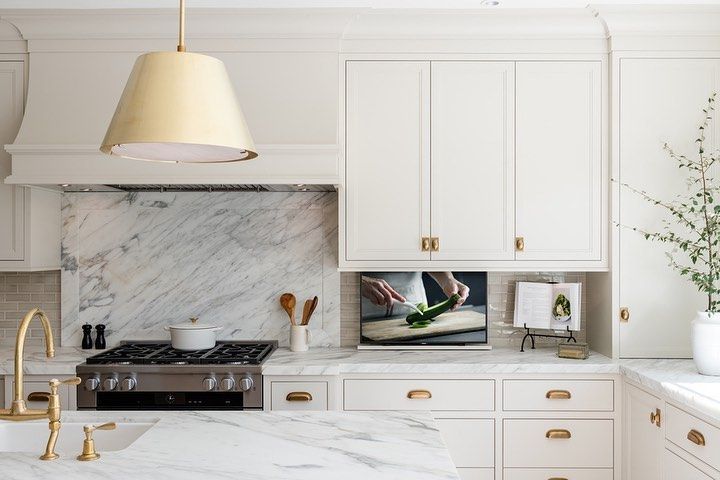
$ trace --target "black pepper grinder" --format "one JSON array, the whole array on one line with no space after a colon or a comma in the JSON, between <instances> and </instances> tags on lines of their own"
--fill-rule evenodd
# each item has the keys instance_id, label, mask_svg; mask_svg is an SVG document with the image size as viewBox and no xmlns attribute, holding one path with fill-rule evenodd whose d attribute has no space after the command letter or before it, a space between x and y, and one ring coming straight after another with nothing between
<instances>
[{"instance_id":1,"label":"black pepper grinder","mask_svg":"<svg viewBox=\"0 0 720 480\"><path fill-rule=\"evenodd\" d=\"M105 336L104 332L106 328L104 324L99 324L95 326L96 331L95 348L98 349L106 349L106 343Z\"/></svg>"},{"instance_id":2,"label":"black pepper grinder","mask_svg":"<svg viewBox=\"0 0 720 480\"><path fill-rule=\"evenodd\" d=\"M91 335L92 327L90 324L84 324L82 327L83 335L82 344L81 342L82 349L93 349L93 343Z\"/></svg>"}]
</instances>

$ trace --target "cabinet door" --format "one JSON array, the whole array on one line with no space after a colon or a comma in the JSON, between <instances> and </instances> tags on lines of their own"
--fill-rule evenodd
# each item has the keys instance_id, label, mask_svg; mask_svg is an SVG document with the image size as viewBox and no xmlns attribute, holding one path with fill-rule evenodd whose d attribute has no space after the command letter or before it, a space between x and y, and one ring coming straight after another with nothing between
<instances>
[{"instance_id":1,"label":"cabinet door","mask_svg":"<svg viewBox=\"0 0 720 480\"><path fill-rule=\"evenodd\" d=\"M23 260L24 216L23 187L12 185L5 185L2 180L11 173L11 158L2 146L13 142L21 124L23 112L24 73L23 62L0 61L0 223L3 227L0 231L0 261L17 260Z\"/></svg>"},{"instance_id":2,"label":"cabinet door","mask_svg":"<svg viewBox=\"0 0 720 480\"><path fill-rule=\"evenodd\" d=\"M679 153L694 157L697 153L696 140L708 96L720 87L720 60L696 59L622 59L620 68L619 180L666 200L673 200L677 194L686 193L686 175L662 148L667 141ZM687 279L668 267L668 245L647 242L642 235L627 228L619 228L619 301L621 307L628 307L630 314L629 321L620 324L620 357L690 357L690 323L697 311L706 308L706 300ZM632 192L620 187L618 224L647 231L661 231L666 214L662 209L648 203ZM706 134L710 144L720 138L720 121L715 121L713 131Z\"/></svg>"},{"instance_id":3,"label":"cabinet door","mask_svg":"<svg viewBox=\"0 0 720 480\"><path fill-rule=\"evenodd\" d=\"M654 423L651 420L650 414L661 408L662 403L659 399L632 386L625 384L625 393L624 453L623 463L625 472L623 478L627 480L661 480L661 458L664 447L664 440L662 428L662 417L665 412L660 411L660 420Z\"/></svg>"},{"instance_id":4,"label":"cabinet door","mask_svg":"<svg viewBox=\"0 0 720 480\"><path fill-rule=\"evenodd\" d=\"M432 260L512 260L514 256L514 64L507 62L432 62L431 221L432 236L439 238L439 251L432 252Z\"/></svg>"},{"instance_id":5,"label":"cabinet door","mask_svg":"<svg viewBox=\"0 0 720 480\"><path fill-rule=\"evenodd\" d=\"M663 465L663 473L662 480L712 480L712 478L691 464L681 458L671 451L666 449L664 450ZM650 479L650 477L643 477L646 478Z\"/></svg>"},{"instance_id":6,"label":"cabinet door","mask_svg":"<svg viewBox=\"0 0 720 480\"><path fill-rule=\"evenodd\" d=\"M430 252L421 249L422 238L430 235L429 213L430 165L430 62L352 61L346 63L346 185L345 194L346 260L430 260Z\"/></svg>"},{"instance_id":7,"label":"cabinet door","mask_svg":"<svg viewBox=\"0 0 720 480\"><path fill-rule=\"evenodd\" d=\"M516 235L524 238L524 249L516 253L517 260L600 260L602 255L604 179L602 133L602 86L600 62L518 62L516 68Z\"/></svg>"}]
</instances>

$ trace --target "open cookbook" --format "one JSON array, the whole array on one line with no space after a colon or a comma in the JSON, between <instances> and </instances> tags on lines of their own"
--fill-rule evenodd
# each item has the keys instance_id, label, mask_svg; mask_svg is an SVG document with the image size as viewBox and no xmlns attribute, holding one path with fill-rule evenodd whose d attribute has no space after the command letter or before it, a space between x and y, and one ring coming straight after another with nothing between
<instances>
[{"instance_id":1,"label":"open cookbook","mask_svg":"<svg viewBox=\"0 0 720 480\"><path fill-rule=\"evenodd\" d=\"M559 330L564 330L568 328L572 331L579 331L581 318L580 313L581 283L551 283L517 282L515 295L514 326L519 327Z\"/></svg>"}]
</instances>

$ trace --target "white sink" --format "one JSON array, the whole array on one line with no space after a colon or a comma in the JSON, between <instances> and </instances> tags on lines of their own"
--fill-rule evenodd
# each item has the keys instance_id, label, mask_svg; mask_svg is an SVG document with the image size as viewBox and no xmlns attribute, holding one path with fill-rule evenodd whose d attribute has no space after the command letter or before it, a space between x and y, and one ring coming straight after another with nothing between
<instances>
[{"instance_id":1,"label":"white sink","mask_svg":"<svg viewBox=\"0 0 720 480\"><path fill-rule=\"evenodd\" d=\"M28 452L40 454L44 452L49 434L48 422L36 421L14 422L0 420L0 452ZM96 449L99 453L123 450L131 445L153 426L156 422L118 422L116 430L96 430L93 434ZM83 430L83 426L89 423L96 424L104 423L110 419L103 421L94 420L90 422L64 422L63 421L55 451L62 456L75 456L81 453L85 436Z\"/></svg>"}]
</instances>

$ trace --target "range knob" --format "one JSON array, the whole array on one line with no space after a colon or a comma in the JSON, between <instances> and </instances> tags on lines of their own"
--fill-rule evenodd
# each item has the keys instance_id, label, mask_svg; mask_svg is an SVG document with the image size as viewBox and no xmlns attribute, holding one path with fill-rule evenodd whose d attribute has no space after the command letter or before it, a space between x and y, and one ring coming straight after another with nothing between
<instances>
[{"instance_id":1,"label":"range knob","mask_svg":"<svg viewBox=\"0 0 720 480\"><path fill-rule=\"evenodd\" d=\"M117 379L113 377L109 377L104 380L103 385L103 389L107 391L111 391L116 389L118 385L118 383Z\"/></svg>"},{"instance_id":2,"label":"range knob","mask_svg":"<svg viewBox=\"0 0 720 480\"><path fill-rule=\"evenodd\" d=\"M100 385L100 381L99 378L95 377L91 377L85 380L85 389L89 391L93 391L98 389Z\"/></svg>"},{"instance_id":3,"label":"range knob","mask_svg":"<svg viewBox=\"0 0 720 480\"><path fill-rule=\"evenodd\" d=\"M248 391L252 389L254 384L253 379L250 377L245 377L240 380L240 388L243 392Z\"/></svg>"},{"instance_id":4,"label":"range knob","mask_svg":"<svg viewBox=\"0 0 720 480\"><path fill-rule=\"evenodd\" d=\"M136 389L135 388L137 384L136 379L132 377L126 377L122 380L121 385L121 390L124 391L130 391L134 389Z\"/></svg>"},{"instance_id":5,"label":"range knob","mask_svg":"<svg viewBox=\"0 0 720 480\"><path fill-rule=\"evenodd\" d=\"M235 387L235 382L234 378L230 377L226 377L221 380L220 386L220 390L225 391L232 391Z\"/></svg>"},{"instance_id":6,"label":"range knob","mask_svg":"<svg viewBox=\"0 0 720 480\"><path fill-rule=\"evenodd\" d=\"M203 379L203 386L204 390L209 391L213 391L216 387L216 382L215 378L210 377L206 377L208 378Z\"/></svg>"}]
</instances>

